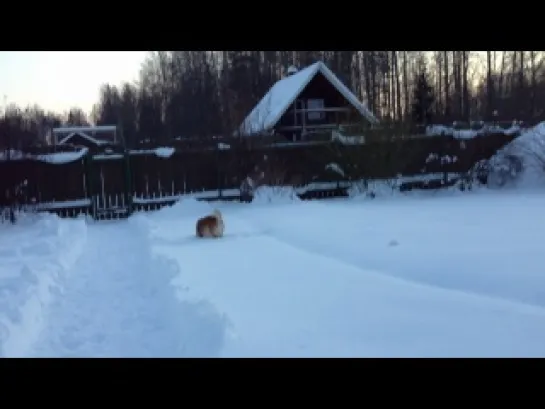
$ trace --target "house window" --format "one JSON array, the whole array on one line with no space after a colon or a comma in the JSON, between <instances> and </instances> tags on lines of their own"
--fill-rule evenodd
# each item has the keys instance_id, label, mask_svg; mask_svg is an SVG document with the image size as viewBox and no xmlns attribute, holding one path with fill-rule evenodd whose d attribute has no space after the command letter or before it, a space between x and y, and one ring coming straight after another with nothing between
<instances>
[{"instance_id":1,"label":"house window","mask_svg":"<svg viewBox=\"0 0 545 409\"><path fill-rule=\"evenodd\" d=\"M307 109L323 109L325 104L324 103L324 99L308 99L307 102ZM317 121L324 120L325 118L325 112L320 112L312 111L307 113L308 120L311 121Z\"/></svg>"}]
</instances>

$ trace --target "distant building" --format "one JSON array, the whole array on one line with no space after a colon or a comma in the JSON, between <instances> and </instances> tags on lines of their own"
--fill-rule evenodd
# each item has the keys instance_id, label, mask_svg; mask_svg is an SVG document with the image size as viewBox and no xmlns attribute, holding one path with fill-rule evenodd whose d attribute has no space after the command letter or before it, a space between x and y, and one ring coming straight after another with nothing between
<instances>
[{"instance_id":1,"label":"distant building","mask_svg":"<svg viewBox=\"0 0 545 409\"><path fill-rule=\"evenodd\" d=\"M276 132L284 135L289 139L296 141L304 139L306 135L336 129L341 125L361 124L362 121L376 125L379 121L375 116L337 77L323 62L319 61L299 71L293 65L287 69L287 76L275 83L267 93L247 116L236 132L241 136L249 136Z\"/></svg>"},{"instance_id":2,"label":"distant building","mask_svg":"<svg viewBox=\"0 0 545 409\"><path fill-rule=\"evenodd\" d=\"M54 128L52 131L52 144L57 145L68 145L84 146L89 148L96 147L103 145L114 145L120 143L117 132L117 126L113 125L107 125L105 126L92 126L64 127Z\"/></svg>"}]
</instances>

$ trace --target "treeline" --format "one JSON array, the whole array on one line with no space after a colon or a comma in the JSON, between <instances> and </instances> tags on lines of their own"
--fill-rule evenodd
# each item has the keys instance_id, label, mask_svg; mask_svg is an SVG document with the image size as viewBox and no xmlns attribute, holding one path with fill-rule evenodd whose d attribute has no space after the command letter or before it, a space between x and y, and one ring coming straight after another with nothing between
<instances>
[{"instance_id":1,"label":"treeline","mask_svg":"<svg viewBox=\"0 0 545 409\"><path fill-rule=\"evenodd\" d=\"M545 53L536 51L488 52L454 51L181 51L167 52L151 52L142 66L139 81L118 85L106 84L99 90L99 100L89 116L76 107L63 116L46 112L38 107L23 109L13 106L7 107L0 120L0 144L10 146L44 142L49 129L57 125L116 124L121 126L128 146L133 146L144 139L162 142L175 138L224 134L232 132L273 83L280 79L291 63L301 68L319 60L324 61L370 108L384 123L415 122L449 123L453 121L490 120L522 120L532 122L545 117Z\"/></svg>"},{"instance_id":2,"label":"treeline","mask_svg":"<svg viewBox=\"0 0 545 409\"><path fill-rule=\"evenodd\" d=\"M86 114L82 109L76 107L71 109L66 114L60 114L50 111L46 111L42 108L36 105L22 108L13 103L0 109L0 149L6 149L10 147L13 149L21 149L27 146L44 144L48 143L48 134L51 129L63 125L70 125L77 126L90 124Z\"/></svg>"}]
</instances>

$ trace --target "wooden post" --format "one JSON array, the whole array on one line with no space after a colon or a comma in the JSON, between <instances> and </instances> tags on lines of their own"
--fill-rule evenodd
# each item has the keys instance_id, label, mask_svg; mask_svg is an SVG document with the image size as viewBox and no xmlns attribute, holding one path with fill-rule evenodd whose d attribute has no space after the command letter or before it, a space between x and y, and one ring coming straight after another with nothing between
<instances>
[{"instance_id":1,"label":"wooden post","mask_svg":"<svg viewBox=\"0 0 545 409\"><path fill-rule=\"evenodd\" d=\"M220 166L221 162L221 150L219 147L219 143L216 143L216 148L215 152L216 160L217 178L218 194L218 199L221 200L223 192L223 188L221 180L222 167Z\"/></svg>"},{"instance_id":2,"label":"wooden post","mask_svg":"<svg viewBox=\"0 0 545 409\"><path fill-rule=\"evenodd\" d=\"M120 138L122 142L123 150L123 159L125 178L125 188L123 193L127 207L127 216L130 216L133 212L133 206L131 194L132 188L132 179L130 163L130 154L127 148L126 141L124 136L122 124L119 122L119 130Z\"/></svg>"}]
</instances>

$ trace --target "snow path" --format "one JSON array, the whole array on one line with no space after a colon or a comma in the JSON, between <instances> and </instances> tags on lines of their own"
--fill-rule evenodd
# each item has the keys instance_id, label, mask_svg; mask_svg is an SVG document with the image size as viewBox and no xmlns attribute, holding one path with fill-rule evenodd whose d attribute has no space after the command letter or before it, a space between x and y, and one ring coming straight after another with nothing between
<instances>
[{"instance_id":1,"label":"snow path","mask_svg":"<svg viewBox=\"0 0 545 409\"><path fill-rule=\"evenodd\" d=\"M220 347L224 331L222 319L204 303L182 303L176 299L174 290L168 281L177 273L177 266L165 258L151 256L147 230L129 220L88 226L88 245L85 253L76 264L64 290L64 295L58 297L46 316L47 325L29 356L38 357L151 357L215 356Z\"/></svg>"},{"instance_id":2,"label":"snow path","mask_svg":"<svg viewBox=\"0 0 545 409\"><path fill-rule=\"evenodd\" d=\"M18 224L0 227L0 357L19 357L24 356L45 325L44 312L59 293L59 286L80 256L85 246L87 227L84 220L78 219L67 220L61 223L54 215L24 215L19 217Z\"/></svg>"}]
</instances>

